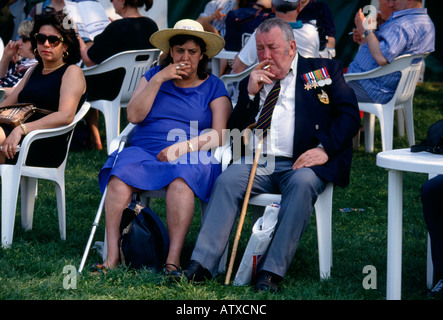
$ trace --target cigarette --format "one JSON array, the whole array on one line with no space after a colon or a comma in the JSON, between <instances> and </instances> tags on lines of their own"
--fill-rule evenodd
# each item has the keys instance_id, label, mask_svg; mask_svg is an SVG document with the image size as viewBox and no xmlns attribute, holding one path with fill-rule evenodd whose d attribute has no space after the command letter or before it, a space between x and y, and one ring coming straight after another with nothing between
<instances>
[{"instance_id":1,"label":"cigarette","mask_svg":"<svg viewBox=\"0 0 443 320\"><path fill-rule=\"evenodd\" d=\"M268 69L271 65L269 64L267 65L262 69L264 70Z\"/></svg>"},{"instance_id":2,"label":"cigarette","mask_svg":"<svg viewBox=\"0 0 443 320\"><path fill-rule=\"evenodd\" d=\"M348 35L353 35L353 31L351 32L349 32Z\"/></svg>"},{"instance_id":3,"label":"cigarette","mask_svg":"<svg viewBox=\"0 0 443 320\"><path fill-rule=\"evenodd\" d=\"M180 67L181 66L183 67L187 65L183 63L180 63Z\"/></svg>"}]
</instances>

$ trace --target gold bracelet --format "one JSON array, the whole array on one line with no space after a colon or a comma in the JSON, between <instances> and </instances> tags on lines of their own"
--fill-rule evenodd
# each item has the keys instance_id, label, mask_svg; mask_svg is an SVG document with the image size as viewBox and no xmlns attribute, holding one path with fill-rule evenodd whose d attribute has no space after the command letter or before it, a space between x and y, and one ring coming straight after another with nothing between
<instances>
[{"instance_id":1,"label":"gold bracelet","mask_svg":"<svg viewBox=\"0 0 443 320\"><path fill-rule=\"evenodd\" d=\"M191 144L190 140L188 140L186 141L191 152L195 151L194 150L192 143Z\"/></svg>"},{"instance_id":2,"label":"gold bracelet","mask_svg":"<svg viewBox=\"0 0 443 320\"><path fill-rule=\"evenodd\" d=\"M25 135L27 135L26 125L23 123L20 124L20 125Z\"/></svg>"}]
</instances>

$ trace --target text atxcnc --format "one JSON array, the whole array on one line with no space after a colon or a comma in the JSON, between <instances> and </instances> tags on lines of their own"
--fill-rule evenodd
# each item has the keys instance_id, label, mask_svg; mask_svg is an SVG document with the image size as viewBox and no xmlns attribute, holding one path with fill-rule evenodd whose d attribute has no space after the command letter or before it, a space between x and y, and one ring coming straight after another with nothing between
<instances>
[{"instance_id":1,"label":"text atxcnc","mask_svg":"<svg viewBox=\"0 0 443 320\"><path fill-rule=\"evenodd\" d=\"M250 304L242 305L235 305L233 304L223 305L219 308L215 309L216 308L197 306L187 306L184 303L183 306L177 307L176 315L201 315L206 318L210 313L217 313L221 315L266 315L266 305L248 305Z\"/></svg>"}]
</instances>

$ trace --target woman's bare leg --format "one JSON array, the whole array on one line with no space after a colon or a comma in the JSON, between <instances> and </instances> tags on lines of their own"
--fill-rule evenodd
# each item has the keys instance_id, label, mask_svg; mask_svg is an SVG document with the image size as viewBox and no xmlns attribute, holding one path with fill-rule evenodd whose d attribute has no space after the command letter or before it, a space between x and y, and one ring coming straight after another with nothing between
<instances>
[{"instance_id":1,"label":"woman's bare leg","mask_svg":"<svg viewBox=\"0 0 443 320\"><path fill-rule=\"evenodd\" d=\"M178 267L180 266L180 257L184 242L191 225L194 213L194 193L184 180L179 178L170 183L167 189L166 199L167 217L166 216L168 230L170 241L169 253L166 262L168 264L173 264ZM165 266L170 270L174 270L175 268L171 266Z\"/></svg>"},{"instance_id":2,"label":"woman's bare leg","mask_svg":"<svg viewBox=\"0 0 443 320\"><path fill-rule=\"evenodd\" d=\"M120 237L120 224L123 210L125 209L130 202L133 194L136 190L119 179L115 176L111 176L107 188L107 193L105 201L106 226L107 244L107 258L103 265L107 268L114 268L118 266L119 260L119 256L118 241Z\"/></svg>"}]
</instances>

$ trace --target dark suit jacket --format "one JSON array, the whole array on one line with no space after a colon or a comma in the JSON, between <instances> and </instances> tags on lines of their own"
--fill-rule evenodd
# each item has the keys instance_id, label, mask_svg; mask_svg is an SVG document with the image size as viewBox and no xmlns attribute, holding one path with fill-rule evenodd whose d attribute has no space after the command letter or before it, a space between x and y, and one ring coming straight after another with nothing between
<instances>
[{"instance_id":1,"label":"dark suit jacket","mask_svg":"<svg viewBox=\"0 0 443 320\"><path fill-rule=\"evenodd\" d=\"M299 55L298 59L296 81L295 124L293 154L294 162L303 152L316 147L321 143L329 157L328 162L323 165L311 167L320 178L344 188L349 184L349 180L352 156L352 139L357 133L360 128L361 122L357 101L354 92L346 83L343 77L342 66L338 60L325 59L305 58ZM248 77L240 81L238 101L228 121L228 129L236 128L242 130L250 124L255 122L255 118L259 110L259 93L255 97L254 101L250 101L247 91ZM309 90L304 89L304 81L301 75L316 70L326 67L332 80L332 84ZM321 103L317 95L321 93L321 89L325 91L329 98L329 104Z\"/></svg>"}]
</instances>

